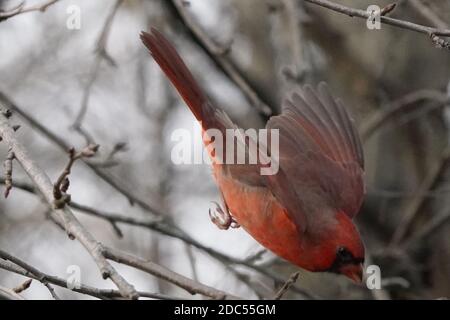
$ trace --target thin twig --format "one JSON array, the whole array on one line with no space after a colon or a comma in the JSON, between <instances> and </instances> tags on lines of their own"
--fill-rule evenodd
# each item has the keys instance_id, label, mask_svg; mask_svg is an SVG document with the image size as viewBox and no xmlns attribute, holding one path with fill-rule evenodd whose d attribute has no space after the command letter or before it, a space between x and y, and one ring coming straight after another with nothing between
<instances>
[{"instance_id":1,"label":"thin twig","mask_svg":"<svg viewBox=\"0 0 450 320\"><path fill-rule=\"evenodd\" d=\"M402 20L380 15L380 22L386 24L401 28L407 30L413 31L424 34L432 38L433 42L439 41L441 40L445 42L445 40L438 38L442 36L445 37L450 37L450 30L448 29L435 28L414 23L408 21ZM340 13L347 15L351 17L356 17L364 19L368 19L372 17L373 13L363 10L353 8L338 4L331 1L323 0L302 0L331 10Z\"/></svg>"},{"instance_id":2,"label":"thin twig","mask_svg":"<svg viewBox=\"0 0 450 320\"><path fill-rule=\"evenodd\" d=\"M37 280L43 284L48 290L52 296L55 300L59 300L59 298L54 289L48 282L44 274L43 274L38 270L32 266L28 264L8 253L2 250L0 250L0 256L3 260L10 261L26 270L35 276Z\"/></svg>"},{"instance_id":3,"label":"thin twig","mask_svg":"<svg viewBox=\"0 0 450 320\"><path fill-rule=\"evenodd\" d=\"M441 19L430 7L426 5L420 0L408 0L406 3L412 7L415 11L421 15L432 24L436 27L442 29L447 29L449 28L448 24Z\"/></svg>"},{"instance_id":4,"label":"thin twig","mask_svg":"<svg viewBox=\"0 0 450 320\"><path fill-rule=\"evenodd\" d=\"M8 198L9 195L13 185L12 175L13 171L13 167L12 163L14 159L14 153L13 151L10 147L8 150L7 156L4 162L5 176L5 187L4 198Z\"/></svg>"},{"instance_id":5,"label":"thin twig","mask_svg":"<svg viewBox=\"0 0 450 320\"><path fill-rule=\"evenodd\" d=\"M416 217L420 212L426 202L426 197L418 196L410 200L408 207L402 217L399 223L397 228L394 233L390 242L390 246L397 245L403 239L409 230ZM442 154L438 162L432 167L422 183L418 190L419 193L424 193L429 190L433 189L436 184L442 176L449 164L450 158L450 149L445 149Z\"/></svg>"},{"instance_id":6,"label":"thin twig","mask_svg":"<svg viewBox=\"0 0 450 320\"><path fill-rule=\"evenodd\" d=\"M196 261L195 257L193 253L192 246L188 245L190 244L185 244L185 251L187 255L189 262L192 274L192 278L197 281L199 279L196 265Z\"/></svg>"},{"instance_id":7,"label":"thin twig","mask_svg":"<svg viewBox=\"0 0 450 320\"><path fill-rule=\"evenodd\" d=\"M297 280L300 274L300 272L294 272L289 278L283 285L274 297L274 300L280 300L289 289Z\"/></svg>"},{"instance_id":8,"label":"thin twig","mask_svg":"<svg viewBox=\"0 0 450 320\"><path fill-rule=\"evenodd\" d=\"M47 282L52 284L78 293L87 295L101 299L118 298L122 297L121 291L110 289L100 289L79 283L77 286L70 286L67 280L54 276L45 273L39 270L39 273ZM40 281L38 277L29 270L25 268L19 266L9 261L0 260L0 269L6 270L35 280ZM139 296L144 297L156 299L171 300L173 299L178 300L178 297L169 296L162 294L139 291ZM21 265L29 265L17 258L14 258L18 261L21 261ZM34 268L33 270L35 271L38 269Z\"/></svg>"},{"instance_id":9,"label":"thin twig","mask_svg":"<svg viewBox=\"0 0 450 320\"><path fill-rule=\"evenodd\" d=\"M63 208L66 203L70 203L70 195L67 193L70 183L68 178L71 172L72 167L76 160L85 158L89 158L95 155L98 150L99 145L94 144L90 144L82 150L78 152L72 147L68 150L69 156L69 161L68 163L56 181L53 186L54 206L59 209Z\"/></svg>"},{"instance_id":10,"label":"thin twig","mask_svg":"<svg viewBox=\"0 0 450 320\"><path fill-rule=\"evenodd\" d=\"M383 110L375 112L368 120L364 122L360 130L362 139L364 141L368 140L373 134L383 126L388 123L388 120L393 119L399 115L403 115L411 109L417 107L416 103L425 100L430 100L438 102L443 105L450 103L450 99L446 93L437 90L429 89L423 89L408 94L391 103L390 105Z\"/></svg>"},{"instance_id":11,"label":"thin twig","mask_svg":"<svg viewBox=\"0 0 450 320\"><path fill-rule=\"evenodd\" d=\"M301 83L302 78L305 74L304 70L305 58L302 51L302 47L304 43L301 32L300 23L300 9L298 6L298 0L282 0L280 4L284 9L284 13L287 18L287 23L290 37L289 41L292 60L293 70L287 67L283 69L283 73L288 80L292 80L296 83Z\"/></svg>"},{"instance_id":12,"label":"thin twig","mask_svg":"<svg viewBox=\"0 0 450 320\"><path fill-rule=\"evenodd\" d=\"M95 57L88 80L84 89L80 108L71 127L86 139L87 144L93 143L93 139L89 133L83 128L82 124L87 112L92 89L95 82L98 77L102 60L107 61L111 66L115 67L118 65L106 49L107 42L114 19L119 8L123 2L123 0L116 0L104 23L101 31L95 46Z\"/></svg>"},{"instance_id":13,"label":"thin twig","mask_svg":"<svg viewBox=\"0 0 450 320\"><path fill-rule=\"evenodd\" d=\"M120 6L123 4L124 0L116 0L115 4L109 13L105 21L101 32L99 37L97 41L96 50L95 50L97 54L108 62L112 66L116 67L117 63L115 61L107 51L106 49L107 43L108 38L113 24L114 18L116 15Z\"/></svg>"},{"instance_id":14,"label":"thin twig","mask_svg":"<svg viewBox=\"0 0 450 320\"><path fill-rule=\"evenodd\" d=\"M20 293L26 290L31 286L32 280L33 279L29 279L25 281L20 285L12 289L16 293Z\"/></svg>"},{"instance_id":15,"label":"thin twig","mask_svg":"<svg viewBox=\"0 0 450 320\"><path fill-rule=\"evenodd\" d=\"M446 223L450 222L450 210L447 208L443 208L442 213L438 214L434 217L413 235L405 241L404 245L408 248L412 248L413 246L423 242L425 239L434 234L436 234L436 230L446 225Z\"/></svg>"},{"instance_id":16,"label":"thin twig","mask_svg":"<svg viewBox=\"0 0 450 320\"><path fill-rule=\"evenodd\" d=\"M54 4L60 0L50 0L37 5L25 6L25 1L23 1L18 5L16 7L9 10L8 11L0 12L0 21L2 21L10 18L17 15L24 13L36 11L45 12L48 7Z\"/></svg>"},{"instance_id":17,"label":"thin twig","mask_svg":"<svg viewBox=\"0 0 450 320\"><path fill-rule=\"evenodd\" d=\"M396 3L391 3L393 4L390 4L381 9L380 15L383 16L385 16L389 14L394 11L397 5Z\"/></svg>"}]
</instances>

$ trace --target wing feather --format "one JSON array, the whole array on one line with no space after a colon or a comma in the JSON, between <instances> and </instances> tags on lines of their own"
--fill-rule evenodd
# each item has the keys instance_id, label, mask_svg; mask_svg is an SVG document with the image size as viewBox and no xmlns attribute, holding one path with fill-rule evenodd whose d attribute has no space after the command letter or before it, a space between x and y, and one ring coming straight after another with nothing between
<instances>
[{"instance_id":1,"label":"wing feather","mask_svg":"<svg viewBox=\"0 0 450 320\"><path fill-rule=\"evenodd\" d=\"M355 216L359 210L364 194L363 168L364 164L362 148L360 140L352 120L342 102L333 98L325 84L319 84L317 93L311 86L305 86L301 92L295 92L292 97L284 102L282 114L271 118L266 127L270 129L280 129L280 166L297 193L297 197L301 199L302 212L316 211L318 206L331 206L337 210L341 210L351 217ZM293 219L297 218L295 213L291 213Z\"/></svg>"}]
</instances>

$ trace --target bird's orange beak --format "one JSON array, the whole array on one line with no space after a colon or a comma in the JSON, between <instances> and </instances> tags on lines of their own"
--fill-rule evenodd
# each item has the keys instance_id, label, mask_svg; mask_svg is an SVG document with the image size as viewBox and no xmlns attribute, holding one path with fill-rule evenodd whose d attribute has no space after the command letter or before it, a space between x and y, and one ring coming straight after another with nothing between
<instances>
[{"instance_id":1,"label":"bird's orange beak","mask_svg":"<svg viewBox=\"0 0 450 320\"><path fill-rule=\"evenodd\" d=\"M363 275L363 264L351 264L343 266L339 269L340 273L353 280L355 283L360 284L362 283Z\"/></svg>"}]
</instances>

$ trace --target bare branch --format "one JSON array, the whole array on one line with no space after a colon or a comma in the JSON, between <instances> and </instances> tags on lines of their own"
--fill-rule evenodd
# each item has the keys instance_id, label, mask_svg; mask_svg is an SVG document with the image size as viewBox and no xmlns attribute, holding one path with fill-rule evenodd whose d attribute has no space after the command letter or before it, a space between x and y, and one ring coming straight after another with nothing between
<instances>
[{"instance_id":1,"label":"bare branch","mask_svg":"<svg viewBox=\"0 0 450 320\"><path fill-rule=\"evenodd\" d=\"M300 274L300 272L294 272L290 277L283 285L274 297L274 300L280 300L289 289L297 280Z\"/></svg>"},{"instance_id":2,"label":"bare branch","mask_svg":"<svg viewBox=\"0 0 450 320\"><path fill-rule=\"evenodd\" d=\"M10 191L12 188L13 184L12 177L13 167L12 163L14 158L14 153L11 148L9 148L6 159L4 162L5 176L5 187L4 198L8 198Z\"/></svg>"},{"instance_id":3,"label":"bare branch","mask_svg":"<svg viewBox=\"0 0 450 320\"><path fill-rule=\"evenodd\" d=\"M94 139L90 135L82 126L82 124L87 112L89 104L89 100L93 86L99 74L102 60L107 61L111 66L115 67L118 65L106 49L107 41L116 13L123 2L123 0L116 0L104 23L95 47L95 58L93 64L92 71L89 76L89 78L84 89L80 108L73 124L72 123L72 128L85 138L87 144L93 143Z\"/></svg>"},{"instance_id":4,"label":"bare branch","mask_svg":"<svg viewBox=\"0 0 450 320\"><path fill-rule=\"evenodd\" d=\"M440 91L429 89L423 89L408 94L391 103L386 109L375 112L366 122L364 122L360 130L362 139L364 141L368 140L372 135L390 120L409 111L410 109L416 107L415 103L425 100L431 100L436 101L443 105L450 103L450 99L446 93Z\"/></svg>"},{"instance_id":5,"label":"bare branch","mask_svg":"<svg viewBox=\"0 0 450 320\"><path fill-rule=\"evenodd\" d=\"M20 293L26 290L31 286L32 280L33 279L28 279L20 285L12 289L16 293Z\"/></svg>"},{"instance_id":6,"label":"bare branch","mask_svg":"<svg viewBox=\"0 0 450 320\"><path fill-rule=\"evenodd\" d=\"M426 201L426 197L421 196L417 196L410 201L408 207L403 215L401 220L398 225L398 226L393 235L390 244L392 246L398 244L405 236L409 230L415 218L420 212L424 205ZM450 149L445 149L442 154L442 155L437 164L432 167L419 188L417 192L422 194L429 190L433 189L436 184L439 180L447 167L448 167L450 159Z\"/></svg>"},{"instance_id":7,"label":"bare branch","mask_svg":"<svg viewBox=\"0 0 450 320\"><path fill-rule=\"evenodd\" d=\"M3 260L10 261L26 270L30 273L35 276L37 280L41 282L49 291L52 296L55 300L59 300L59 298L56 293L54 289L48 282L46 279L45 275L41 273L41 272L30 265L16 258L8 253L3 251L4 250L0 250L0 256ZM22 288L21 292L22 291L26 289Z\"/></svg>"},{"instance_id":8,"label":"bare branch","mask_svg":"<svg viewBox=\"0 0 450 320\"><path fill-rule=\"evenodd\" d=\"M85 247L97 264L104 279L110 278L120 290L124 297L137 299L138 295L133 286L126 281L107 261L103 255L102 246L77 220L69 208L65 207L62 209L56 209L51 212L51 217L61 226L66 230L70 238L76 239ZM8 122L8 118L2 114L0 117L0 134L4 140L15 154L15 157L24 170L43 195L49 205L53 206L54 197L53 192L53 186L45 172L31 159L23 145L16 140L14 131Z\"/></svg>"},{"instance_id":9,"label":"bare branch","mask_svg":"<svg viewBox=\"0 0 450 320\"><path fill-rule=\"evenodd\" d=\"M107 41L115 16L118 11L119 7L123 4L124 0L116 0L115 4L109 13L106 19L99 37L97 41L96 50L95 50L97 54L108 62L112 66L117 66L117 64L113 58L109 54L106 49Z\"/></svg>"},{"instance_id":10,"label":"bare branch","mask_svg":"<svg viewBox=\"0 0 450 320\"><path fill-rule=\"evenodd\" d=\"M431 235L435 234L438 229L446 225L446 223L450 222L450 210L447 208L443 208L442 212L438 214L434 217L426 224L413 235L405 241L405 246L410 248L427 239Z\"/></svg>"},{"instance_id":11,"label":"bare branch","mask_svg":"<svg viewBox=\"0 0 450 320\"><path fill-rule=\"evenodd\" d=\"M49 283L75 292L91 296L101 299L117 298L121 298L122 294L118 290L106 289L100 289L86 285L81 283L77 286L69 287L68 281L64 279L44 273L45 272L40 271L33 267L33 270L38 272L39 275ZM38 276L37 276L29 270L9 261L0 260L0 269L6 270L35 280L40 281ZM142 297L157 299L170 300L174 299L177 300L181 298L154 293L139 291L139 296ZM27 263L15 257L15 261L20 261L20 264L26 267Z\"/></svg>"},{"instance_id":12,"label":"bare branch","mask_svg":"<svg viewBox=\"0 0 450 320\"><path fill-rule=\"evenodd\" d=\"M413 31L427 35L432 39L434 43L439 42L437 43L443 42L442 45L446 46L447 42L445 40L438 38L441 36L446 37L450 37L450 30L431 27L418 24L403 20L391 18L386 16L380 15L380 22L386 24L401 28L407 30ZM302 0L331 10L340 13L347 15L351 17L356 17L366 19L370 18L372 14L364 10L357 9L334 3L335 2L324 0Z\"/></svg>"},{"instance_id":13,"label":"bare branch","mask_svg":"<svg viewBox=\"0 0 450 320\"><path fill-rule=\"evenodd\" d=\"M441 19L431 8L423 3L422 0L411 0L407 1L408 6L409 4L412 8L416 9L414 10L421 15L433 25L438 28L443 29L447 29L449 28L448 24Z\"/></svg>"},{"instance_id":14,"label":"bare branch","mask_svg":"<svg viewBox=\"0 0 450 320\"><path fill-rule=\"evenodd\" d=\"M153 275L159 278L163 279L180 287L192 294L200 294L217 299L237 299L237 297L211 287L199 283L172 271L164 267L150 261L145 261L139 258L112 248L106 248L105 255L110 260L133 267Z\"/></svg>"},{"instance_id":15,"label":"bare branch","mask_svg":"<svg viewBox=\"0 0 450 320\"><path fill-rule=\"evenodd\" d=\"M290 37L290 45L292 60L293 69L287 67L283 68L282 72L288 80L291 80L296 83L300 83L305 75L305 70L301 68L304 64L304 60L305 58L302 49L303 41L300 29L300 16L298 4L298 1L294 0L281 0L279 5L282 6L287 17L287 19Z\"/></svg>"},{"instance_id":16,"label":"bare branch","mask_svg":"<svg viewBox=\"0 0 450 320\"><path fill-rule=\"evenodd\" d=\"M58 2L60 0L49 0L40 4L28 6L25 6L25 1L23 1L18 5L16 7L4 12L0 12L0 21L2 21L12 17L20 14L29 12L38 11L45 12L48 7Z\"/></svg>"},{"instance_id":17,"label":"bare branch","mask_svg":"<svg viewBox=\"0 0 450 320\"><path fill-rule=\"evenodd\" d=\"M397 5L395 4L397 3L393 3L391 4L390 4L381 9L380 15L383 16L385 16L389 14L394 11Z\"/></svg>"},{"instance_id":18,"label":"bare branch","mask_svg":"<svg viewBox=\"0 0 450 320\"><path fill-rule=\"evenodd\" d=\"M54 206L59 209L63 208L66 203L70 203L70 196L67 192L70 183L68 177L70 175L72 167L76 160L85 158L89 158L95 155L96 152L98 151L99 145L91 144L79 152L75 151L73 147L69 149L69 161L64 169L53 186Z\"/></svg>"}]
</instances>

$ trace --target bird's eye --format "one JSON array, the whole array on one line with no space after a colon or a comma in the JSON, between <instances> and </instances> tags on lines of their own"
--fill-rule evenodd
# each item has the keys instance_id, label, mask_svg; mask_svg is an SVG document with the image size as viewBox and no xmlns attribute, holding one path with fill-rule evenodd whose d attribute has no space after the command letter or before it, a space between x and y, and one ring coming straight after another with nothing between
<instances>
[{"instance_id":1,"label":"bird's eye","mask_svg":"<svg viewBox=\"0 0 450 320\"><path fill-rule=\"evenodd\" d=\"M337 250L336 254L339 260L343 262L347 262L352 260L353 258L353 256L351 252L344 247L339 247Z\"/></svg>"}]
</instances>

